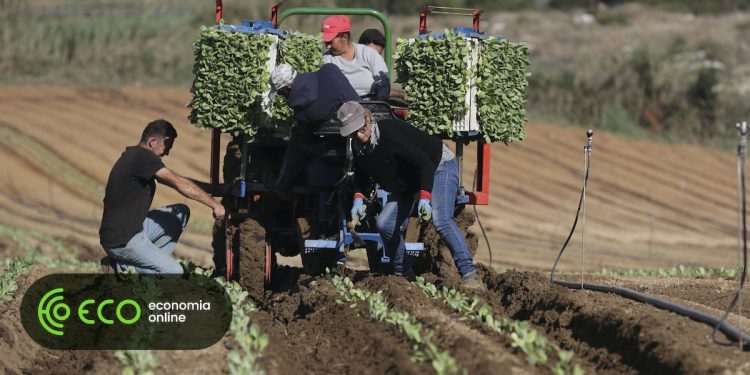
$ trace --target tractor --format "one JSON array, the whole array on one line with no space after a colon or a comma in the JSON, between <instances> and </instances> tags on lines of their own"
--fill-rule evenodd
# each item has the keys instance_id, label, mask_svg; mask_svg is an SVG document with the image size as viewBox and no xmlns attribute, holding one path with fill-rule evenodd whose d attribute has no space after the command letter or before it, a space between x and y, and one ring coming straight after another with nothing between
<instances>
[{"instance_id":1,"label":"tractor","mask_svg":"<svg viewBox=\"0 0 750 375\"><path fill-rule=\"evenodd\" d=\"M237 280L255 299L262 299L267 289L271 289L278 280L276 254L301 257L304 271L309 274L318 274L343 262L350 247L366 248L370 271L388 273L392 255L383 250L382 241L374 226L375 219L385 197L383 191L373 187L368 198L368 218L356 228L347 218L352 197L353 155L350 141L339 136L340 124L333 118L317 127L313 133L326 144L326 151L322 156L309 161L304 174L289 194L280 195L266 188L263 175L279 170L289 139L261 130L250 142L246 142L242 134L233 138L226 147L222 172L224 181L234 181L234 187L231 196L224 196L222 200L228 214L225 220L215 225L213 237L214 259L217 269L230 280ZM375 10L360 8L293 8L279 14L279 3L272 7L272 22L250 21L243 23L249 31L284 33L277 28L287 18L293 15L369 15L381 20L386 38L385 59L390 71L391 65L391 28L385 17ZM474 192L468 192L461 188L456 199L457 205L488 204L489 162L489 144L482 143L476 132L463 132L454 137L460 167L464 144L477 140L477 176ZM420 240L423 229L413 218L402 228L407 244L407 255L419 257L426 247ZM396 116L403 117L407 110L401 106L379 101L362 101L363 106L372 113L375 121ZM221 132L215 128L211 134L211 157L210 184L219 185L219 163L221 143ZM439 13L441 8L427 7L420 13L420 33L426 32L427 15L432 12ZM223 6L221 0L216 0L216 25L223 23ZM474 29L478 31L480 11L471 9L474 20Z\"/></svg>"}]
</instances>

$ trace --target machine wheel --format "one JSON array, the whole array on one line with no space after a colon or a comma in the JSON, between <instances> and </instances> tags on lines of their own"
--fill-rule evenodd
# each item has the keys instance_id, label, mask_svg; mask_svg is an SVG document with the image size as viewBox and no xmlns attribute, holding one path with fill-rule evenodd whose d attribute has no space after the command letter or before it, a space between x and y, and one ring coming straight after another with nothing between
<instances>
[{"instance_id":1,"label":"machine wheel","mask_svg":"<svg viewBox=\"0 0 750 375\"><path fill-rule=\"evenodd\" d=\"M270 278L276 265L272 250L266 241L266 231L256 220L248 218L243 221L239 227L239 244L238 248L239 266L239 277L240 283L250 296L256 300L263 300L265 293L265 289L270 286Z\"/></svg>"}]
</instances>

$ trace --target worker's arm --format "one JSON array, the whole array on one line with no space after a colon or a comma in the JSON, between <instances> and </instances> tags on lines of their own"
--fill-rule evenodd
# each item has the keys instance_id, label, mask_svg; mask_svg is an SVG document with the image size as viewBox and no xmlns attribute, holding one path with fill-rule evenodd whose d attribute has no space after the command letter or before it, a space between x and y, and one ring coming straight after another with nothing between
<instances>
[{"instance_id":1,"label":"worker's arm","mask_svg":"<svg viewBox=\"0 0 750 375\"><path fill-rule=\"evenodd\" d=\"M220 184L216 184L216 185L209 183L197 180L190 178L186 178L193 183L202 190L211 195L216 196L221 196L228 195L232 192L233 185L231 182L227 182Z\"/></svg>"},{"instance_id":2,"label":"worker's arm","mask_svg":"<svg viewBox=\"0 0 750 375\"><path fill-rule=\"evenodd\" d=\"M220 220L224 218L225 214L225 210L222 204L214 199L207 193L190 180L185 178L165 167L160 169L156 173L156 177L158 181L172 187L186 197L197 201L209 207L213 210L213 215L215 219Z\"/></svg>"}]
</instances>

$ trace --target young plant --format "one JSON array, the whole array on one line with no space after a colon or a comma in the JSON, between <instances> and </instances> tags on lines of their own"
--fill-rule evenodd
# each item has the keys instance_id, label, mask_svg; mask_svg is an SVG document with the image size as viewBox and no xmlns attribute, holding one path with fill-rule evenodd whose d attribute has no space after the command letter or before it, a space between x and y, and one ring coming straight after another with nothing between
<instances>
[{"instance_id":1,"label":"young plant","mask_svg":"<svg viewBox=\"0 0 750 375\"><path fill-rule=\"evenodd\" d=\"M462 315L462 319L470 319L479 321L492 330L510 339L512 347L521 350L526 356L527 361L534 366L541 365L547 365L554 373L562 375L567 374L579 375L583 373L580 366L572 364L572 352L563 351L549 343L547 339L534 330L530 328L528 322L518 321L502 318L496 318L493 314L492 308L486 304L478 307L481 301L479 297L475 295L470 298L465 294L457 290L444 287L440 290L433 284L428 282L422 277L417 277L416 281L412 283L421 289L429 298L440 300ZM559 360L555 365L548 364L548 352L555 352Z\"/></svg>"},{"instance_id":2,"label":"young plant","mask_svg":"<svg viewBox=\"0 0 750 375\"><path fill-rule=\"evenodd\" d=\"M327 273L325 277L332 282L343 299L337 302L347 304L352 308L356 308L360 302L367 302L368 312L373 319L395 325L411 341L414 352L411 359L416 363L430 362L434 371L440 375L465 373L466 371L459 368L458 364L448 351L441 351L430 341L433 334L431 330L423 328L414 316L405 311L393 311L381 291L373 292L356 288L353 283L348 277L342 278L338 275Z\"/></svg>"},{"instance_id":3,"label":"young plant","mask_svg":"<svg viewBox=\"0 0 750 375\"><path fill-rule=\"evenodd\" d=\"M159 366L160 362L151 350L126 350L124 351L116 351L115 356L122 365L121 375L153 375Z\"/></svg>"}]
</instances>

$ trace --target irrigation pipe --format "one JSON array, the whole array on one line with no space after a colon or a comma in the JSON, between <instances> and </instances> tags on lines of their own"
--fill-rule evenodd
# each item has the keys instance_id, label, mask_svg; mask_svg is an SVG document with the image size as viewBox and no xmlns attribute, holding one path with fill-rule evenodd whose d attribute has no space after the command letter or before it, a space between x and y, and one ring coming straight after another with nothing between
<instances>
[{"instance_id":1,"label":"irrigation pipe","mask_svg":"<svg viewBox=\"0 0 750 375\"><path fill-rule=\"evenodd\" d=\"M750 336L743 334L736 328L724 320L733 307L739 297L739 290L732 305L722 319L678 304L626 288L580 282L573 282L555 279L554 276L557 265L569 242L575 230L584 200L589 174L592 130L587 130L587 144L584 148L586 155L584 184L572 228L561 248L555 261L550 274L550 283L573 289L588 290L616 294L626 298L641 302L682 315L691 319L714 327L713 336L716 331L720 331L733 340L740 343L741 348L747 351L750 344ZM744 281L745 272L743 268L742 279L740 289ZM744 156L742 160L744 167Z\"/></svg>"},{"instance_id":2,"label":"irrigation pipe","mask_svg":"<svg viewBox=\"0 0 750 375\"><path fill-rule=\"evenodd\" d=\"M728 316L735 306L738 306L738 314L741 319L741 303L737 304L741 299L741 293L745 283L747 266L747 241L746 218L746 197L745 174L746 148L748 127L746 122L735 124L740 136L740 140L737 151L738 201L738 257L741 256L742 266L739 279L739 285L736 293L732 301L720 320L715 326L711 334L711 338L716 344L725 345L731 344L724 342L719 342L715 335L721 324L725 323ZM740 349L744 349L748 342L744 340L740 342Z\"/></svg>"}]
</instances>

